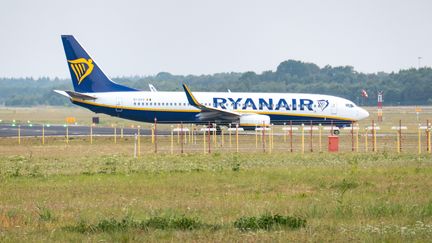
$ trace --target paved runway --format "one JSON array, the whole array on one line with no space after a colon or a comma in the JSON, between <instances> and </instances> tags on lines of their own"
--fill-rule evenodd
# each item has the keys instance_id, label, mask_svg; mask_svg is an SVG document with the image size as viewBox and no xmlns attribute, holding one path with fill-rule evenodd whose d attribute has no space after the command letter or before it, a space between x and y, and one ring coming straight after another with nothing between
<instances>
[{"instance_id":1,"label":"paved runway","mask_svg":"<svg viewBox=\"0 0 432 243\"><path fill-rule=\"evenodd\" d=\"M20 135L29 137L30 136L42 136L42 125L38 125L20 124ZM0 137L14 137L18 136L18 125L13 126L12 124L0 124ZM44 132L46 136L66 136L66 128L62 125L50 125L49 127L45 126ZM90 134L90 126L73 125L69 125L68 128L69 136L81 136ZM93 135L114 135L114 128L110 127L103 127L93 126ZM137 128L124 128L122 133L126 136L134 135L137 131ZM150 135L151 133L150 129L141 129L140 132L141 135ZM158 135L166 135L170 133L166 131L158 131ZM120 135L120 128L117 128L117 135Z\"/></svg>"}]
</instances>

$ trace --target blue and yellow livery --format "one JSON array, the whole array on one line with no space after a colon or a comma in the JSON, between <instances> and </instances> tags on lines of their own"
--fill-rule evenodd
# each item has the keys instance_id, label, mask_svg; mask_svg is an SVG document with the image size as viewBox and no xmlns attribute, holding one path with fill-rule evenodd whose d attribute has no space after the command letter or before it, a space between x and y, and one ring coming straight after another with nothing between
<instances>
[{"instance_id":1,"label":"blue and yellow livery","mask_svg":"<svg viewBox=\"0 0 432 243\"><path fill-rule=\"evenodd\" d=\"M74 104L84 107L97 113L102 113L126 119L145 122L152 122L157 121L163 123L206 123L210 122L220 124L236 123L242 126L265 126L271 123L276 124L291 122L295 124L305 123L322 124L333 124L337 126L343 126L370 116L367 111L357 106L351 101L338 97L326 95L293 93L252 93L230 92L192 92L187 85L183 84L184 92L160 92L141 91L115 83L104 74L95 62L71 35L63 35L62 40L71 77L73 83L74 91L55 91L69 98Z\"/></svg>"}]
</instances>

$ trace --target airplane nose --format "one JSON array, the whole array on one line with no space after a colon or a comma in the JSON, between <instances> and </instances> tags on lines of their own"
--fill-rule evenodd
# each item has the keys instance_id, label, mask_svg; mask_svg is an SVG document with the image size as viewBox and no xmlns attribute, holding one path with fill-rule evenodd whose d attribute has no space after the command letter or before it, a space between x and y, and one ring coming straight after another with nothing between
<instances>
[{"instance_id":1,"label":"airplane nose","mask_svg":"<svg viewBox=\"0 0 432 243\"><path fill-rule=\"evenodd\" d=\"M360 114L359 115L360 119L364 119L368 117L369 117L369 112L362 108L360 108L360 112L359 112Z\"/></svg>"}]
</instances>

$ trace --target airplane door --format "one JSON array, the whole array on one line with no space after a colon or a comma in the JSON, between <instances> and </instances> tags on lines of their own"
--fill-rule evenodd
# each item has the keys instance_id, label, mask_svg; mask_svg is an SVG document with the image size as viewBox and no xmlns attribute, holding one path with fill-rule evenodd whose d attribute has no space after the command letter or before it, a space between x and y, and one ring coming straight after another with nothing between
<instances>
[{"instance_id":1,"label":"airplane door","mask_svg":"<svg viewBox=\"0 0 432 243\"><path fill-rule=\"evenodd\" d=\"M331 108L331 113L332 115L336 115L337 113L337 105L334 103L332 103Z\"/></svg>"},{"instance_id":2,"label":"airplane door","mask_svg":"<svg viewBox=\"0 0 432 243\"><path fill-rule=\"evenodd\" d=\"M115 108L116 112L120 113L118 112L122 112L122 101L121 97L117 97L116 100L116 110Z\"/></svg>"}]
</instances>

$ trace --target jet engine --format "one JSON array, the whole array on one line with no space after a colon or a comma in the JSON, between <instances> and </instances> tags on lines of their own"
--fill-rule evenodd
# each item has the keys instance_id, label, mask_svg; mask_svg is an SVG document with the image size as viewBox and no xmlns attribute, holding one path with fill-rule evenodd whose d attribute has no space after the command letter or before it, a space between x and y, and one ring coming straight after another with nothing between
<instances>
[{"instance_id":1,"label":"jet engine","mask_svg":"<svg viewBox=\"0 0 432 243\"><path fill-rule=\"evenodd\" d=\"M263 126L263 125L266 126L270 125L270 117L266 115L252 114L247 114L240 116L240 126L243 127L248 127Z\"/></svg>"}]
</instances>

